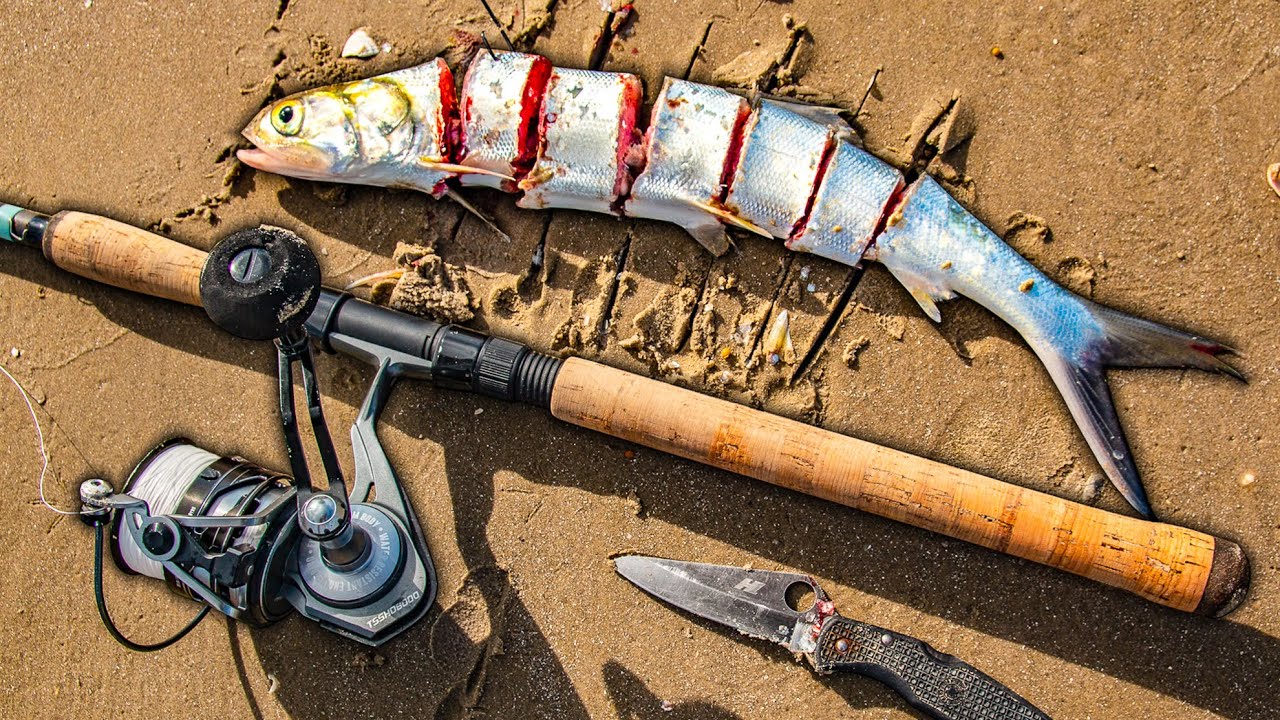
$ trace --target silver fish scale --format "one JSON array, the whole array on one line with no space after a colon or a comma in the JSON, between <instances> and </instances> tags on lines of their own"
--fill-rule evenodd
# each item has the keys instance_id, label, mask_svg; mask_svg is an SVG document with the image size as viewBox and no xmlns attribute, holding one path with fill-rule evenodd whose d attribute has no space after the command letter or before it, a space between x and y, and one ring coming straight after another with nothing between
<instances>
[{"instance_id":1,"label":"silver fish scale","mask_svg":"<svg viewBox=\"0 0 1280 720\"><path fill-rule=\"evenodd\" d=\"M512 163L518 158L522 113L523 94L536 62L546 60L537 56L511 52L488 53L482 52L477 54L464 80L461 98L462 118L466 148L459 164L493 171L510 176L513 172ZM466 174L458 178L461 185L503 188L502 178L480 174Z\"/></svg>"},{"instance_id":2,"label":"silver fish scale","mask_svg":"<svg viewBox=\"0 0 1280 720\"><path fill-rule=\"evenodd\" d=\"M403 166L407 168L413 185L432 193L454 173L430 169L417 161L422 158L438 162L447 162L445 139L445 123L442 115L445 105L441 96L441 89L445 81L452 87L452 77L446 63L441 59L382 75L377 78L400 86L411 103L411 118L416 137L409 157L402 158Z\"/></svg>"},{"instance_id":3,"label":"silver fish scale","mask_svg":"<svg viewBox=\"0 0 1280 720\"><path fill-rule=\"evenodd\" d=\"M976 301L1021 331L1033 347L1046 341L1059 352L1074 359L1103 338L1102 330L1079 298L1051 280L960 205L933 178L925 175L909 188L900 207L876 241L874 256L919 300L919 294L935 300L951 299L958 293ZM1060 334L1045 336L1046 331Z\"/></svg>"},{"instance_id":4,"label":"silver fish scale","mask_svg":"<svg viewBox=\"0 0 1280 720\"><path fill-rule=\"evenodd\" d=\"M759 226L779 238L789 238L797 222L801 220L818 179L819 166L831 132L827 126L796 114L773 102L762 101L748 126L741 157L725 206L740 217Z\"/></svg>"},{"instance_id":5,"label":"silver fish scale","mask_svg":"<svg viewBox=\"0 0 1280 720\"><path fill-rule=\"evenodd\" d=\"M626 208L627 216L657 219L676 223L695 233L694 227L710 227L718 232L719 220L691 203L710 203L720 195L723 169L739 114L749 109L745 99L719 88L668 78L655 104L648 135L648 156L646 168L635 180Z\"/></svg>"},{"instance_id":6,"label":"silver fish scale","mask_svg":"<svg viewBox=\"0 0 1280 720\"><path fill-rule=\"evenodd\" d=\"M630 142L630 137L619 137L623 126L633 127L636 109L641 93L639 81L634 75L558 68L551 75L543 106L545 132L537 161L520 186L526 193L516 203L523 208L566 208L609 213L617 185L620 142Z\"/></svg>"},{"instance_id":7,"label":"silver fish scale","mask_svg":"<svg viewBox=\"0 0 1280 720\"><path fill-rule=\"evenodd\" d=\"M835 149L815 198L807 223L800 235L787 243L790 249L810 253L852 266L860 261L889 199L903 181L901 173L868 153L848 143L840 142Z\"/></svg>"}]
</instances>

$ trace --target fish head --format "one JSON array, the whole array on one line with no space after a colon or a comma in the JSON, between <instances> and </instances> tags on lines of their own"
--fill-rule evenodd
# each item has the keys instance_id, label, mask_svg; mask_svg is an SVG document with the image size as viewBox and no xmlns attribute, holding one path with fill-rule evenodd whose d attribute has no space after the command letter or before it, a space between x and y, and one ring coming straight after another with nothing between
<instances>
[{"instance_id":1,"label":"fish head","mask_svg":"<svg viewBox=\"0 0 1280 720\"><path fill-rule=\"evenodd\" d=\"M375 78L302 92L277 101L262 109L242 132L255 148L238 150L237 157L246 164L260 170L303 179L380 185L395 184L414 158L415 143L412 104L405 91L392 81Z\"/></svg>"}]
</instances>

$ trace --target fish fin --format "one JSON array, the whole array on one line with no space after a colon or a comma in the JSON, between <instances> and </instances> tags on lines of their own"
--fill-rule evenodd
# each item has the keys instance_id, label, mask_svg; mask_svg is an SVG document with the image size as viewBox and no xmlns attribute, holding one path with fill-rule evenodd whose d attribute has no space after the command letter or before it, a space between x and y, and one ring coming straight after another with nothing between
<instances>
[{"instance_id":1,"label":"fish fin","mask_svg":"<svg viewBox=\"0 0 1280 720\"><path fill-rule=\"evenodd\" d=\"M475 174L491 176L514 182L515 178L495 171L479 168L444 162L428 156L422 156L418 158L418 163L421 168L458 175Z\"/></svg>"},{"instance_id":2,"label":"fish fin","mask_svg":"<svg viewBox=\"0 0 1280 720\"><path fill-rule=\"evenodd\" d=\"M1222 359L1220 355L1239 355L1233 348L1205 338L1171 328L1090 302L1088 307L1107 335L1106 365L1118 367L1175 367L1194 368L1227 374L1241 381L1246 381L1245 376L1236 368Z\"/></svg>"},{"instance_id":3,"label":"fish fin","mask_svg":"<svg viewBox=\"0 0 1280 720\"><path fill-rule=\"evenodd\" d=\"M703 224L691 225L685 228L694 239L708 251L717 257L722 256L729 248L731 244L724 226L718 222L708 222Z\"/></svg>"},{"instance_id":4,"label":"fish fin","mask_svg":"<svg viewBox=\"0 0 1280 720\"><path fill-rule=\"evenodd\" d=\"M918 287L914 288L908 287L907 289L920 306L922 310L934 323L941 323L941 314L934 300L926 290Z\"/></svg>"},{"instance_id":5,"label":"fish fin","mask_svg":"<svg viewBox=\"0 0 1280 720\"><path fill-rule=\"evenodd\" d=\"M891 264L885 264L892 275L906 289L919 305L924 313L935 323L941 323L941 314L935 301L943 301L952 299L957 295L949 289L940 287L921 278L915 274Z\"/></svg>"},{"instance_id":6,"label":"fish fin","mask_svg":"<svg viewBox=\"0 0 1280 720\"><path fill-rule=\"evenodd\" d=\"M1244 374L1218 356L1235 352L1228 346L1111 309L1078 297L1103 335L1085 352L1076 356L1088 358L1074 361L1043 342L1031 343L1065 399L1074 419L1109 479L1136 510L1149 519L1154 517L1127 444L1104 375L1105 367L1184 367L1224 373L1244 382Z\"/></svg>"},{"instance_id":7,"label":"fish fin","mask_svg":"<svg viewBox=\"0 0 1280 720\"><path fill-rule=\"evenodd\" d=\"M700 201L690 201L691 204L700 209L713 215L726 224L749 231L767 238L773 238L772 234L767 230L749 221L739 217L735 214L725 209L709 203Z\"/></svg>"},{"instance_id":8,"label":"fish fin","mask_svg":"<svg viewBox=\"0 0 1280 720\"><path fill-rule=\"evenodd\" d=\"M862 142L860 137L844 117L848 111L843 108L831 106L825 106L769 96L765 96L761 101L771 103L795 114L829 128L838 140L861 146Z\"/></svg>"},{"instance_id":9,"label":"fish fin","mask_svg":"<svg viewBox=\"0 0 1280 720\"><path fill-rule=\"evenodd\" d=\"M502 238L505 242L511 242L510 236L500 229L494 221L476 207L459 192L453 188L448 188L444 191L446 195L476 217L496 234Z\"/></svg>"},{"instance_id":10,"label":"fish fin","mask_svg":"<svg viewBox=\"0 0 1280 720\"><path fill-rule=\"evenodd\" d=\"M1033 346L1063 397L1071 414L1090 448L1107 476L1134 509L1147 519L1155 518L1124 436L1105 378L1103 364L1095 360L1073 362L1045 342Z\"/></svg>"}]
</instances>

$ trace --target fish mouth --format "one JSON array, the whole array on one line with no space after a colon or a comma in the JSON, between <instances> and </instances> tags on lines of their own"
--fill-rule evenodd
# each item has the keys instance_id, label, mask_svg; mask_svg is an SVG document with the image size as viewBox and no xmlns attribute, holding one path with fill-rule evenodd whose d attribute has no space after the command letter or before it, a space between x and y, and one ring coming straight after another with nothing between
<instances>
[{"instance_id":1,"label":"fish mouth","mask_svg":"<svg viewBox=\"0 0 1280 720\"><path fill-rule=\"evenodd\" d=\"M266 150L257 147L249 149L238 149L236 155L238 160L251 167L261 171L309 180L332 180L334 175L325 168L321 168L296 157L283 157Z\"/></svg>"}]
</instances>

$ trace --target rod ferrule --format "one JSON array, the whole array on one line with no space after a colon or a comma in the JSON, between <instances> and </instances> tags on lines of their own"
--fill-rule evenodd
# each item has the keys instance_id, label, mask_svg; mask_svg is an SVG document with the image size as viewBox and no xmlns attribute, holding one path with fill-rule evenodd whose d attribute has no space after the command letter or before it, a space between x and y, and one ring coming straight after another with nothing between
<instances>
[{"instance_id":1,"label":"rod ferrule","mask_svg":"<svg viewBox=\"0 0 1280 720\"><path fill-rule=\"evenodd\" d=\"M24 208L9 204L0 204L0 240L11 242L19 242L21 238L15 238L13 231L13 218L19 213L24 211Z\"/></svg>"}]
</instances>

